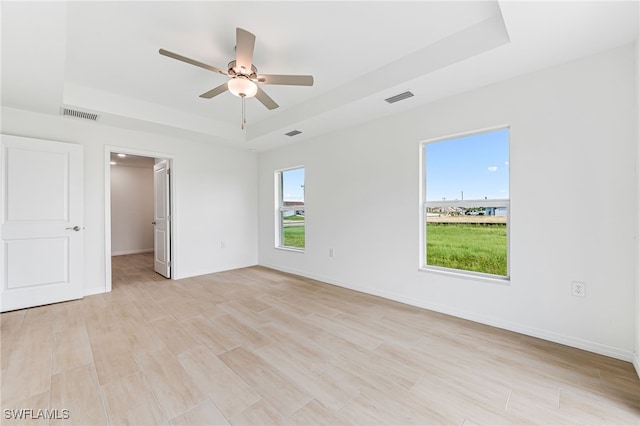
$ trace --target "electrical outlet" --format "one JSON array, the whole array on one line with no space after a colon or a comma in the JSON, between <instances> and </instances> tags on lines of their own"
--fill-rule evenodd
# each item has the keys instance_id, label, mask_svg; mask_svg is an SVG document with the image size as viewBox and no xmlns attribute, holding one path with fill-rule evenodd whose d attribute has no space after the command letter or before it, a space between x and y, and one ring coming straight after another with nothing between
<instances>
[{"instance_id":1,"label":"electrical outlet","mask_svg":"<svg viewBox=\"0 0 640 426\"><path fill-rule=\"evenodd\" d=\"M220 246L221 249L224 249L226 246L224 241L221 241Z\"/></svg>"},{"instance_id":2,"label":"electrical outlet","mask_svg":"<svg viewBox=\"0 0 640 426\"><path fill-rule=\"evenodd\" d=\"M329 248L329 257L333 258L335 253L333 248Z\"/></svg>"},{"instance_id":3,"label":"electrical outlet","mask_svg":"<svg viewBox=\"0 0 640 426\"><path fill-rule=\"evenodd\" d=\"M578 297L585 297L586 295L586 283L577 281L572 281L572 295Z\"/></svg>"}]
</instances>

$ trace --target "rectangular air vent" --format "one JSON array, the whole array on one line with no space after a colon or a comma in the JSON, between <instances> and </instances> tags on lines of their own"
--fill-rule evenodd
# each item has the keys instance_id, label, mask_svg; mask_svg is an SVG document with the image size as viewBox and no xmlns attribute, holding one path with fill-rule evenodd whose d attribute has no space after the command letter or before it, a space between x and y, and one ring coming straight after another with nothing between
<instances>
[{"instance_id":1,"label":"rectangular air vent","mask_svg":"<svg viewBox=\"0 0 640 426\"><path fill-rule=\"evenodd\" d=\"M414 94L409 91L407 91L385 99L386 102L390 104L409 98L414 96Z\"/></svg>"},{"instance_id":2,"label":"rectangular air vent","mask_svg":"<svg viewBox=\"0 0 640 426\"><path fill-rule=\"evenodd\" d=\"M62 108L62 115L65 116L69 116L77 118L95 121L97 121L98 117L98 115L93 113L90 113L72 109L66 108Z\"/></svg>"},{"instance_id":3,"label":"rectangular air vent","mask_svg":"<svg viewBox=\"0 0 640 426\"><path fill-rule=\"evenodd\" d=\"M284 134L291 137L294 136L295 136L302 133L302 132L298 130L294 130L292 131L291 131L287 133Z\"/></svg>"}]
</instances>

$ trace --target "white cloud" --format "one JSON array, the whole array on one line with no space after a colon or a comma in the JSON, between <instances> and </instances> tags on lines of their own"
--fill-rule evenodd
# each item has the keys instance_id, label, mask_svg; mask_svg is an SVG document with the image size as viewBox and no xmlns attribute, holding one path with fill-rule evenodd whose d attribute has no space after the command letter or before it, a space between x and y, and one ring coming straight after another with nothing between
<instances>
[{"instance_id":1,"label":"white cloud","mask_svg":"<svg viewBox=\"0 0 640 426\"><path fill-rule=\"evenodd\" d=\"M497 166L491 166L487 168L489 169L488 170L491 172L496 172L498 168Z\"/></svg>"},{"instance_id":2,"label":"white cloud","mask_svg":"<svg viewBox=\"0 0 640 426\"><path fill-rule=\"evenodd\" d=\"M507 166L509 166L509 161L505 161L504 164Z\"/></svg>"}]
</instances>

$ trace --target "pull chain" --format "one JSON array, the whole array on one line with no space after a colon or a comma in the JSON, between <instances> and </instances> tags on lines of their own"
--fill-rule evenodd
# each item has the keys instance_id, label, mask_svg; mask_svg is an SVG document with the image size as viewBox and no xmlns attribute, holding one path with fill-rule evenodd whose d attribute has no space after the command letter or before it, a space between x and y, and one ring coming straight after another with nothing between
<instances>
[{"instance_id":1,"label":"pull chain","mask_svg":"<svg viewBox=\"0 0 640 426\"><path fill-rule=\"evenodd\" d=\"M242 102L242 118L241 129L245 130L244 129L244 127L246 123L245 108L245 96L241 94Z\"/></svg>"}]
</instances>

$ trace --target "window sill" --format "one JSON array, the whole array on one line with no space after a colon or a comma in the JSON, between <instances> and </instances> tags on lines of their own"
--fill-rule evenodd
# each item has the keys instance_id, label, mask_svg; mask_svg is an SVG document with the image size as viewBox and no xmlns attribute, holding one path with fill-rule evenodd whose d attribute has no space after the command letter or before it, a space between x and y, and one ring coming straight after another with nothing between
<instances>
[{"instance_id":1,"label":"window sill","mask_svg":"<svg viewBox=\"0 0 640 426\"><path fill-rule=\"evenodd\" d=\"M462 279L471 280L488 283L491 283L509 286L510 284L510 277L504 277L500 276L456 270L436 267L428 266L423 266L419 268L420 272L432 273Z\"/></svg>"},{"instance_id":2,"label":"window sill","mask_svg":"<svg viewBox=\"0 0 640 426\"><path fill-rule=\"evenodd\" d=\"M280 246L275 246L274 248L278 250L293 252L301 253L305 253L305 249L301 249L292 247Z\"/></svg>"}]
</instances>

